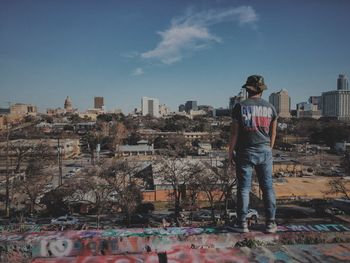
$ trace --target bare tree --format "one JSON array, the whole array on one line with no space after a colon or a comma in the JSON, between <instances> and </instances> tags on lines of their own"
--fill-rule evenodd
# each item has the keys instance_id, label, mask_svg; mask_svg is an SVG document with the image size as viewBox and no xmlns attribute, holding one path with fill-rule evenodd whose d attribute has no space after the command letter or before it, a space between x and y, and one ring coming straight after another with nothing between
<instances>
[{"instance_id":1,"label":"bare tree","mask_svg":"<svg viewBox=\"0 0 350 263\"><path fill-rule=\"evenodd\" d=\"M113 125L112 126L110 130L110 135L112 138L112 143L116 153L118 154L119 152L119 147L122 143L124 139L126 139L129 133L127 129L123 123L118 122Z\"/></svg>"},{"instance_id":2,"label":"bare tree","mask_svg":"<svg viewBox=\"0 0 350 263\"><path fill-rule=\"evenodd\" d=\"M232 193L233 189L236 185L237 184L235 176L235 171L234 167L230 166L226 159L225 161L217 163L216 161L215 164L210 164L206 163L207 168L211 170L216 176L219 180L221 184L218 185L220 189L221 195L219 198L219 201L224 201L225 207L225 212L227 211L228 205L228 201L233 198L232 197Z\"/></svg>"},{"instance_id":3,"label":"bare tree","mask_svg":"<svg viewBox=\"0 0 350 263\"><path fill-rule=\"evenodd\" d=\"M96 212L97 216L97 225L99 228L100 222L100 218L103 213L109 211L111 206L114 205L118 206L126 215L128 226L130 221L130 215L134 212L136 207L142 200L142 196L139 188L137 184L137 179L133 177L136 170L136 166L131 166L127 161L116 161L115 162L109 163L105 162L95 166L91 169L87 170L83 173L84 179L74 183L75 190L70 199L71 201L82 202L92 205Z\"/></svg>"},{"instance_id":4,"label":"bare tree","mask_svg":"<svg viewBox=\"0 0 350 263\"><path fill-rule=\"evenodd\" d=\"M174 199L175 216L179 218L180 207L186 193L186 189L188 185L202 170L201 165L200 167L199 163L192 162L189 160L178 158L180 157L169 157L161 159L155 167L155 174L160 178L171 185L172 189L172 196ZM194 184L191 185L194 186Z\"/></svg>"},{"instance_id":5,"label":"bare tree","mask_svg":"<svg viewBox=\"0 0 350 263\"><path fill-rule=\"evenodd\" d=\"M342 160L342 163L341 163L344 168L345 172L347 176L350 176L350 152L346 152Z\"/></svg>"},{"instance_id":6,"label":"bare tree","mask_svg":"<svg viewBox=\"0 0 350 263\"><path fill-rule=\"evenodd\" d=\"M135 210L138 204L140 204L142 200L142 196L139 185L138 181L139 179L135 178L134 175L138 169L137 165L133 165L129 162L125 161L115 161L104 169L102 173L103 178L107 181L110 188L112 192L115 197L115 201L121 210L126 214L127 224L128 226L130 223L130 216Z\"/></svg>"},{"instance_id":7,"label":"bare tree","mask_svg":"<svg viewBox=\"0 0 350 263\"><path fill-rule=\"evenodd\" d=\"M215 217L215 203L222 195L220 190L221 190L220 184L222 183L220 179L219 173L215 173L209 168L205 169L203 169L203 170L200 177L198 177L199 185L199 189L204 192L210 205L211 211L211 215L213 223L215 223L216 222Z\"/></svg>"},{"instance_id":8,"label":"bare tree","mask_svg":"<svg viewBox=\"0 0 350 263\"><path fill-rule=\"evenodd\" d=\"M16 166L14 172L17 173L19 172L23 161L27 158L29 154L32 149L32 145L24 141L20 140L17 140L10 143L10 150L12 154L15 158L15 162Z\"/></svg>"},{"instance_id":9,"label":"bare tree","mask_svg":"<svg viewBox=\"0 0 350 263\"><path fill-rule=\"evenodd\" d=\"M335 179L331 179L328 183L328 188L326 192L324 193L328 194L332 194L339 195L343 198L350 200L350 184L347 180L340 178L333 178Z\"/></svg>"},{"instance_id":10,"label":"bare tree","mask_svg":"<svg viewBox=\"0 0 350 263\"><path fill-rule=\"evenodd\" d=\"M51 175L45 170L51 163L53 156L47 145L40 143L33 147L30 153L30 158L29 156L28 162L25 173L25 177L23 182L17 182L18 189L22 191L29 202L30 206L30 212L32 215L35 211L35 207L39 204L38 199L43 192L45 185L52 181L53 177L51 173Z\"/></svg>"},{"instance_id":11,"label":"bare tree","mask_svg":"<svg viewBox=\"0 0 350 263\"><path fill-rule=\"evenodd\" d=\"M99 229L101 215L106 211L110 205L110 200L109 198L112 190L107 180L104 179L102 175L103 173L103 168L100 166L95 166L90 169L87 169L81 173L84 178L73 182L72 183L75 189L74 193L68 198L70 202L80 202L90 204L96 212L97 218L97 226Z\"/></svg>"},{"instance_id":12,"label":"bare tree","mask_svg":"<svg viewBox=\"0 0 350 263\"><path fill-rule=\"evenodd\" d=\"M43 163L36 159L30 159L27 166L26 171L25 181L21 184L21 188L23 192L27 197L30 203L30 214L34 213L37 200L42 192L46 184L52 181L52 176L50 176L45 172Z\"/></svg>"}]
</instances>

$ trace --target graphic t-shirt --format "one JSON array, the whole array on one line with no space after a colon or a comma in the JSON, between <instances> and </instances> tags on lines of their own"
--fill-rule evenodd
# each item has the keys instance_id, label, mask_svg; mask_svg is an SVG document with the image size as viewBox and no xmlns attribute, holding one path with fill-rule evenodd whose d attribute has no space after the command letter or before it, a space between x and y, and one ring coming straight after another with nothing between
<instances>
[{"instance_id":1,"label":"graphic t-shirt","mask_svg":"<svg viewBox=\"0 0 350 263\"><path fill-rule=\"evenodd\" d=\"M239 123L239 132L235 151L240 151L249 148L257 148L270 145L270 126L271 122L277 118L277 114L275 109L273 105L264 100L260 98L249 98L241 102L236 104L232 111L232 118Z\"/></svg>"}]
</instances>

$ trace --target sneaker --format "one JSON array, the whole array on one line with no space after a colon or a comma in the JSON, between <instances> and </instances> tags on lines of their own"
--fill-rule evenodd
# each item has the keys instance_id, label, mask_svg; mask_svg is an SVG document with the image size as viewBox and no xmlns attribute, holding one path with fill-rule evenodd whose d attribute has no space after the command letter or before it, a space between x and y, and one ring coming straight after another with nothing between
<instances>
[{"instance_id":1,"label":"sneaker","mask_svg":"<svg viewBox=\"0 0 350 263\"><path fill-rule=\"evenodd\" d=\"M266 233L276 233L277 231L277 223L276 225L275 221L270 221L266 223Z\"/></svg>"},{"instance_id":2,"label":"sneaker","mask_svg":"<svg viewBox=\"0 0 350 263\"><path fill-rule=\"evenodd\" d=\"M234 231L236 232L243 233L247 233L249 232L248 225L246 222L238 223L236 222L233 226Z\"/></svg>"}]
</instances>

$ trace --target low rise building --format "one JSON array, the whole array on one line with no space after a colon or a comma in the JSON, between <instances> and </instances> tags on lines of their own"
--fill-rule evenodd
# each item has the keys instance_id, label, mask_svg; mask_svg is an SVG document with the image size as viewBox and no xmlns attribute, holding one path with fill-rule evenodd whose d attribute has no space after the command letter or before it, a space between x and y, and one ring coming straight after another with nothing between
<instances>
[{"instance_id":1,"label":"low rise building","mask_svg":"<svg viewBox=\"0 0 350 263\"><path fill-rule=\"evenodd\" d=\"M2 115L0 115L0 130L2 130L6 128L6 117Z\"/></svg>"},{"instance_id":2,"label":"low rise building","mask_svg":"<svg viewBox=\"0 0 350 263\"><path fill-rule=\"evenodd\" d=\"M309 118L318 119L322 117L322 113L321 110L318 109L318 105L313 104L304 102L305 103L301 103L297 104L297 118Z\"/></svg>"},{"instance_id":3,"label":"low rise building","mask_svg":"<svg viewBox=\"0 0 350 263\"><path fill-rule=\"evenodd\" d=\"M143 155L145 156L150 155L154 155L154 145L148 145L148 141L144 140L140 140L137 145L117 145L116 147L116 151L115 155L118 156L138 156Z\"/></svg>"},{"instance_id":4,"label":"low rise building","mask_svg":"<svg viewBox=\"0 0 350 263\"><path fill-rule=\"evenodd\" d=\"M20 145L18 146L24 145L31 148L41 144L46 145L48 146L51 154L55 155L57 154L58 144L58 139L19 139L17 140L11 140L10 143L12 146L13 144L15 149L15 145ZM77 156L80 154L80 139L78 138L68 138L64 139L60 139L59 142L60 147L60 151L62 158L67 159L72 157ZM0 149L2 150L6 149L6 142L2 142L1 144L0 142Z\"/></svg>"},{"instance_id":5,"label":"low rise building","mask_svg":"<svg viewBox=\"0 0 350 263\"><path fill-rule=\"evenodd\" d=\"M36 116L37 112L37 108L35 105L27 104L17 103L10 106L10 114L12 115L25 116L29 115Z\"/></svg>"},{"instance_id":6,"label":"low rise building","mask_svg":"<svg viewBox=\"0 0 350 263\"><path fill-rule=\"evenodd\" d=\"M142 137L140 138L150 141L154 141L155 139L159 137L165 139L169 139L184 138L188 144L190 144L195 140L197 140L201 142L209 142L220 136L220 132L210 132L212 133L206 132L163 132L150 129L140 129L136 132Z\"/></svg>"}]
</instances>

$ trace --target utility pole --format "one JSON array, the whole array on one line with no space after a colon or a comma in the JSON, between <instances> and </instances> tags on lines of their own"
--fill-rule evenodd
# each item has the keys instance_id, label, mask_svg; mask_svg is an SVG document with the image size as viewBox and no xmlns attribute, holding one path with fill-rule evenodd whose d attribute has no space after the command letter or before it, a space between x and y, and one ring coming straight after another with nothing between
<instances>
[{"instance_id":1,"label":"utility pole","mask_svg":"<svg viewBox=\"0 0 350 263\"><path fill-rule=\"evenodd\" d=\"M57 144L58 142L57 148L58 154L58 158L59 174L59 178L58 183L60 187L62 184L62 160L61 151L60 140L61 139L57 138Z\"/></svg>"},{"instance_id":2,"label":"utility pole","mask_svg":"<svg viewBox=\"0 0 350 263\"><path fill-rule=\"evenodd\" d=\"M5 207L6 213L6 217L9 217L10 215L10 206L9 189L9 133L10 135L9 128L9 121L7 116L6 119L6 128L7 132L6 139L6 209Z\"/></svg>"},{"instance_id":3,"label":"utility pole","mask_svg":"<svg viewBox=\"0 0 350 263\"><path fill-rule=\"evenodd\" d=\"M9 118L7 114L6 119L6 129L7 133L6 138L6 202L5 207L6 217L9 217L10 215L10 201L9 186L10 182L9 181L9 138L10 134L9 123ZM11 107L11 102L8 102L9 107L9 111Z\"/></svg>"}]
</instances>

